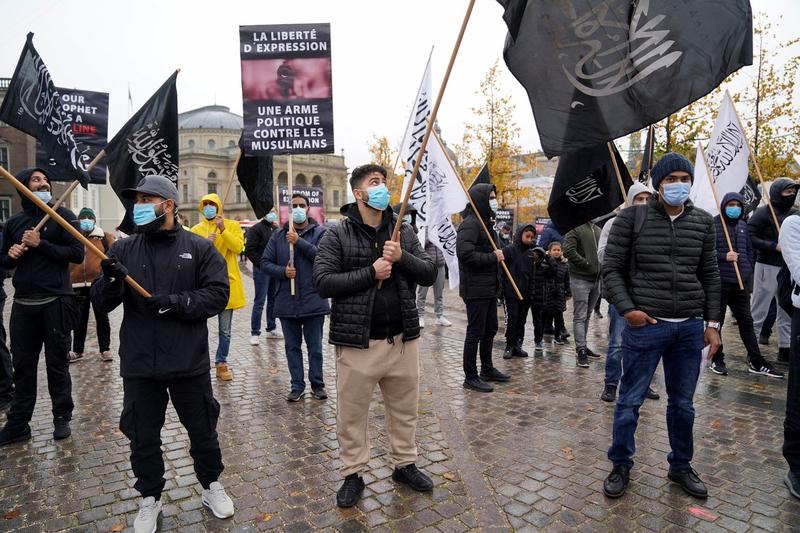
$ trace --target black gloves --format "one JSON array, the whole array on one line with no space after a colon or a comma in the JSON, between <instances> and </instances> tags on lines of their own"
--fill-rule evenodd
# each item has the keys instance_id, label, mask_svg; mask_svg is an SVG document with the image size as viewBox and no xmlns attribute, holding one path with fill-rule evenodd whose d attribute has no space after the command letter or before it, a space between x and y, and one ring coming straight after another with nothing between
<instances>
[{"instance_id":1,"label":"black gloves","mask_svg":"<svg viewBox=\"0 0 800 533\"><path fill-rule=\"evenodd\" d=\"M175 305L171 300L170 295L155 295L145 299L145 304L152 313L157 316L166 316L172 314L175 310Z\"/></svg>"},{"instance_id":2,"label":"black gloves","mask_svg":"<svg viewBox=\"0 0 800 533\"><path fill-rule=\"evenodd\" d=\"M115 259L111 258L100 261L101 267L105 278L107 278L108 282L113 284L122 282L128 274L128 271L125 266L120 263Z\"/></svg>"}]
</instances>

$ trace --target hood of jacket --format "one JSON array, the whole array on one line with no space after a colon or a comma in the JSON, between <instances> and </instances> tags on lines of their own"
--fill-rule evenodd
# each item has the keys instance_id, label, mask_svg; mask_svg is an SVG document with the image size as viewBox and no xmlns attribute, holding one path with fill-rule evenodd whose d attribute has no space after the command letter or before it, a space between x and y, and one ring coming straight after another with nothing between
<instances>
[{"instance_id":1,"label":"hood of jacket","mask_svg":"<svg viewBox=\"0 0 800 533\"><path fill-rule=\"evenodd\" d=\"M525 246L525 248L531 248L531 246L526 246L522 244L521 239L522 234L526 231L532 231L534 235L532 242L532 244L536 242L536 227L530 224L525 224L527 225L520 226L515 233L513 243L521 246Z\"/></svg>"},{"instance_id":2,"label":"hood of jacket","mask_svg":"<svg viewBox=\"0 0 800 533\"><path fill-rule=\"evenodd\" d=\"M782 206L780 200L782 192L788 188L793 187L797 189L798 185L793 179L782 177L775 180L770 186L769 195L770 201L773 206L783 209L789 209L794 206Z\"/></svg>"},{"instance_id":3,"label":"hood of jacket","mask_svg":"<svg viewBox=\"0 0 800 533\"><path fill-rule=\"evenodd\" d=\"M724 218L728 222L734 223L742 218L741 216L735 220L729 218L725 213L725 206L730 202L734 200L738 201L744 206L744 201L742 196L737 192L730 192L725 194L721 202L719 207L720 211L720 216ZM744 209L743 207L742 214L744 214Z\"/></svg>"},{"instance_id":4,"label":"hood of jacket","mask_svg":"<svg viewBox=\"0 0 800 533\"><path fill-rule=\"evenodd\" d=\"M653 193L653 192L646 184L636 181L632 185L627 192L627 196L626 207L629 207L633 205L633 201L636 196L644 192Z\"/></svg>"},{"instance_id":5,"label":"hood of jacket","mask_svg":"<svg viewBox=\"0 0 800 533\"><path fill-rule=\"evenodd\" d=\"M29 187L29 183L33 172L38 171L45 175L47 181L51 186L51 192L52 190L52 184L46 171L39 167L31 167L19 171L14 177L27 187ZM38 207L30 200L19 191L17 191L21 199L21 205L24 210L38 210Z\"/></svg>"},{"instance_id":6,"label":"hood of jacket","mask_svg":"<svg viewBox=\"0 0 800 533\"><path fill-rule=\"evenodd\" d=\"M483 220L488 220L492 218L494 213L489 206L490 195L492 191L496 191L496 187L491 184L480 183L472 186L469 190L469 194L475 206ZM465 206L465 216L469 216L472 211L471 207L469 204Z\"/></svg>"},{"instance_id":7,"label":"hood of jacket","mask_svg":"<svg viewBox=\"0 0 800 533\"><path fill-rule=\"evenodd\" d=\"M217 206L217 216L223 216L223 208L222 203L219 197L216 193L211 193L203 196L200 200L197 209L202 215L203 207L204 202L210 202Z\"/></svg>"}]
</instances>

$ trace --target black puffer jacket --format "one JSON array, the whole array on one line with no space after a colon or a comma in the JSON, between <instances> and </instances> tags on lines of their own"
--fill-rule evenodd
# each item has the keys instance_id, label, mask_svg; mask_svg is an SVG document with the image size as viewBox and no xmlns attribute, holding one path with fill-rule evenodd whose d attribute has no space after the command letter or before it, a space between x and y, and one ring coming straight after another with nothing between
<instances>
[{"instance_id":1,"label":"black puffer jacket","mask_svg":"<svg viewBox=\"0 0 800 533\"><path fill-rule=\"evenodd\" d=\"M404 342L418 338L420 333L416 302L416 285L431 286L438 274L435 265L424 251L411 225L401 225L400 238L403 253L401 259L393 268L391 277L385 281L379 295L373 264L382 254L383 244L390 236L396 218L390 207L384 212L382 224L377 230L363 223L356 204L347 204L339 210L345 218L336 226L327 231L319 244L314 266L314 284L320 297L333 299L332 304L329 337L330 344L367 349L371 338L380 338L371 329L375 327L377 316L397 310ZM380 327L393 327L390 323L381 322ZM379 306L384 307L383 313L374 311ZM399 299L399 306L391 304Z\"/></svg>"},{"instance_id":2,"label":"black puffer jacket","mask_svg":"<svg viewBox=\"0 0 800 533\"><path fill-rule=\"evenodd\" d=\"M605 295L621 315L636 308L654 317L671 318L703 317L707 320L719 320L721 284L716 255L716 239L713 219L711 215L687 202L681 215L673 222L659 202L658 195L653 195L646 206L647 213L636 242L633 242L636 206L622 210L611 228L603 264L603 279ZM635 259L635 265L631 264L631 253Z\"/></svg>"},{"instance_id":3,"label":"black puffer jacket","mask_svg":"<svg viewBox=\"0 0 800 533\"><path fill-rule=\"evenodd\" d=\"M768 205L764 205L755 210L748 223L748 227L752 244L756 252L756 262L774 266L781 266L783 262L781 253L776 250L778 242L778 233ZM773 182L770 188L769 197L779 224L787 217L798 213L797 209L793 207L794 197L789 200L785 199L781 196L782 191L789 187L798 186L795 182L788 178L779 178Z\"/></svg>"},{"instance_id":4,"label":"black puffer jacket","mask_svg":"<svg viewBox=\"0 0 800 533\"><path fill-rule=\"evenodd\" d=\"M534 237L532 242L535 242L536 236L535 226L529 224L519 227L515 235L513 244L504 247L503 250L505 261L520 292L523 296L527 293L528 289L529 280L533 258L532 254L533 246L524 245L521 241L521 236L526 231L531 231ZM515 299L517 298L511 285L505 275L502 279L503 292L505 297Z\"/></svg>"},{"instance_id":5,"label":"black puffer jacket","mask_svg":"<svg viewBox=\"0 0 800 533\"><path fill-rule=\"evenodd\" d=\"M551 263L554 273L549 283L544 310L549 313L557 313L566 311L566 298L571 296L570 278L569 273L570 269L570 265L568 261L557 261L551 258Z\"/></svg>"},{"instance_id":6,"label":"black puffer jacket","mask_svg":"<svg viewBox=\"0 0 800 533\"><path fill-rule=\"evenodd\" d=\"M530 280L527 293L531 309L538 311L544 311L548 303L549 288L551 285L556 272L553 261L545 253L544 249L537 247L532 251L532 259L530 265ZM543 256L541 260L538 264L535 258L539 255Z\"/></svg>"},{"instance_id":7,"label":"black puffer jacket","mask_svg":"<svg viewBox=\"0 0 800 533\"><path fill-rule=\"evenodd\" d=\"M457 244L456 248L460 274L459 295L464 299L484 299L497 298L500 294L500 267L490 241L469 204L462 214L464 218L457 231ZM491 221L493 214L489 205L489 197L494 188L492 184L476 184L468 191L494 241L497 242L497 236Z\"/></svg>"}]
</instances>

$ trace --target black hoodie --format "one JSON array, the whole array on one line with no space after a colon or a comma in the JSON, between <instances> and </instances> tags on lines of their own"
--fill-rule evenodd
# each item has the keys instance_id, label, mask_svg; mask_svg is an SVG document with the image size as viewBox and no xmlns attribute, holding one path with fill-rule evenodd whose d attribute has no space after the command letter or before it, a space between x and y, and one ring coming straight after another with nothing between
<instances>
[{"instance_id":1,"label":"black hoodie","mask_svg":"<svg viewBox=\"0 0 800 533\"><path fill-rule=\"evenodd\" d=\"M756 251L756 262L773 266L782 266L782 254L776 250L778 242L778 233L768 206L764 205L755 210L748 223L749 232L753 247ZM791 203L787 201L781 196L781 192L790 187L797 187L796 183L788 178L779 178L770 185L769 197L779 224L790 215L798 213L797 209L793 207L794 197L792 197Z\"/></svg>"},{"instance_id":2,"label":"black hoodie","mask_svg":"<svg viewBox=\"0 0 800 533\"><path fill-rule=\"evenodd\" d=\"M497 298L500 293L500 268L491 243L470 205L468 205L462 215L464 219L457 231L457 254L460 278L459 293L463 299L484 299ZM497 243L497 235L491 222L494 213L489 206L489 196L495 188L492 184L477 184L470 189L469 193L493 241Z\"/></svg>"},{"instance_id":3,"label":"black hoodie","mask_svg":"<svg viewBox=\"0 0 800 533\"><path fill-rule=\"evenodd\" d=\"M519 290L523 297L527 293L529 280L533 258L532 252L534 244L536 240L536 231L533 225L528 224L519 227L514 237L513 243L503 248L503 252L506 263ZM503 291L506 298L516 299L516 295L510 283L504 275L502 281ZM533 239L531 245L526 245L521 242L521 236L526 231L531 231L533 234Z\"/></svg>"},{"instance_id":4,"label":"black hoodie","mask_svg":"<svg viewBox=\"0 0 800 533\"><path fill-rule=\"evenodd\" d=\"M45 224L40 233L41 239L39 246L26 251L19 260L12 259L7 252L12 245L21 243L23 234L27 230L33 229L45 215L38 207L26 197L20 194L22 210L7 221L3 230L2 246L0 248L0 266L8 270L15 269L13 280L15 291L15 298L40 298L74 294L69 275L69 263L82 263L84 256L84 248L82 244L52 219ZM27 186L34 171L38 170L46 174L42 169L30 168L16 174L17 179ZM69 210L60 206L56 212L70 224L77 225L76 216Z\"/></svg>"}]
</instances>

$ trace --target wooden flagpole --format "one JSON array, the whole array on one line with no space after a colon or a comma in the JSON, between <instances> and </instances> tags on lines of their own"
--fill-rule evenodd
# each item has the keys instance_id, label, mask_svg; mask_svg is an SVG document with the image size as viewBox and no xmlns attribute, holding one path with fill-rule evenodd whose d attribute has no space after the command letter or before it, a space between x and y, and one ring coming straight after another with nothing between
<instances>
[{"instance_id":1,"label":"wooden flagpole","mask_svg":"<svg viewBox=\"0 0 800 533\"><path fill-rule=\"evenodd\" d=\"M492 246L493 250L499 249L488 228L485 224L470 195L465 185L458 174L444 146L435 131L434 136L453 171L453 173L464 192L472 209L480 223L483 230ZM523 297L505 261L500 262L502 268L518 299L523 301Z\"/></svg>"},{"instance_id":2,"label":"wooden flagpole","mask_svg":"<svg viewBox=\"0 0 800 533\"><path fill-rule=\"evenodd\" d=\"M714 196L715 204L720 210L720 220L728 247L730 252L734 252L729 232L723 216L722 210L715 185L713 181L709 165L704 151L700 142L698 142L698 149L700 152L702 157L710 187ZM734 261L733 264L740 290L744 290L744 286L739 267L738 261Z\"/></svg>"},{"instance_id":3,"label":"wooden flagpole","mask_svg":"<svg viewBox=\"0 0 800 533\"><path fill-rule=\"evenodd\" d=\"M755 168L757 175L762 186L762 195L767 201L767 205L777 231L780 232L780 225L770 199L769 194L765 186L763 177L760 170L760 167L756 159L755 154L749 142L749 140L738 112L728 91L726 89L726 97L730 99L733 106L742 135L748 148L750 158Z\"/></svg>"},{"instance_id":4,"label":"wooden flagpole","mask_svg":"<svg viewBox=\"0 0 800 533\"><path fill-rule=\"evenodd\" d=\"M292 155L290 152L287 156L287 194L289 198L289 203L287 208L288 214L288 222L289 232L294 232L294 226L292 214L293 175L292 160ZM289 243L289 262L288 266L294 267L294 244ZM290 281L290 292L291 296L296 296L296 287L295 280L293 277ZM278 198L279 204L280 206L280 198Z\"/></svg>"},{"instance_id":5,"label":"wooden flagpole","mask_svg":"<svg viewBox=\"0 0 800 533\"><path fill-rule=\"evenodd\" d=\"M53 206L53 210L57 210L80 184L80 180L74 180L64 192L56 201ZM86 170L87 175L105 155L105 149L102 149L88 165ZM34 227L34 231L39 232L44 226L50 218L50 216L46 214L38 224Z\"/></svg>"},{"instance_id":6,"label":"wooden flagpole","mask_svg":"<svg viewBox=\"0 0 800 533\"><path fill-rule=\"evenodd\" d=\"M0 175L18 190L22 194L48 215L88 249L102 259L108 259L107 255L93 245L82 233L63 218L52 208L40 199L27 187L18 180L3 167L0 167ZM124 280L143 297L149 298L151 295L129 275Z\"/></svg>"},{"instance_id":7,"label":"wooden flagpole","mask_svg":"<svg viewBox=\"0 0 800 533\"><path fill-rule=\"evenodd\" d=\"M625 204L627 204L628 200L627 191L625 190L624 185L614 151L612 147L611 141L607 142L607 147L609 154L616 176L619 185Z\"/></svg>"}]
</instances>

